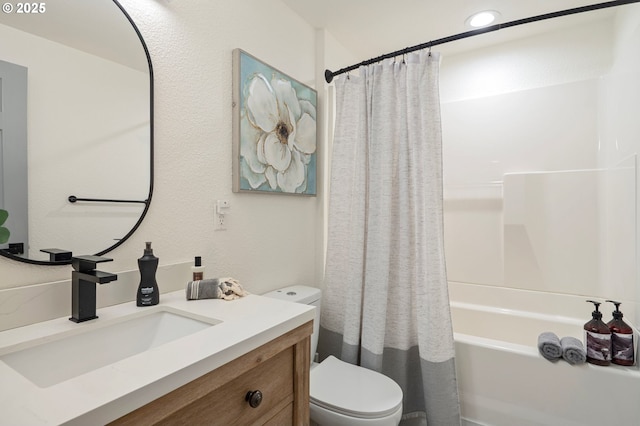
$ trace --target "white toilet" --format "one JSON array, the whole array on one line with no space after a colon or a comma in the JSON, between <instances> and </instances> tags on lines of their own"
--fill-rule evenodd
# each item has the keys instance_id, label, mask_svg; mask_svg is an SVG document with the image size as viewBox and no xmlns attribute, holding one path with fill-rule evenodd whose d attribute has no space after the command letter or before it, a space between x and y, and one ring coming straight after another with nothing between
<instances>
[{"instance_id":1,"label":"white toilet","mask_svg":"<svg viewBox=\"0 0 640 426\"><path fill-rule=\"evenodd\" d=\"M322 426L398 426L402 415L402 391L398 384L391 379L377 372L341 361L333 356L330 356L319 364L312 361L310 377L310 416L312 421ZM318 337L321 293L319 289L306 286L290 286L264 294L264 296L303 304L314 305L316 309L316 315L311 343L312 360L316 352Z\"/></svg>"}]
</instances>

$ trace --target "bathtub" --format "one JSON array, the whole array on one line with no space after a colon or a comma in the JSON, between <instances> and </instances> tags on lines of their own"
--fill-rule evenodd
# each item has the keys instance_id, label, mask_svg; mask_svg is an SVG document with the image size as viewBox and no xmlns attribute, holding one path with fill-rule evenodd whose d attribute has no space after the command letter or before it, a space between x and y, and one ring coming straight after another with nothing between
<instances>
[{"instance_id":1,"label":"bathtub","mask_svg":"<svg viewBox=\"0 0 640 426\"><path fill-rule=\"evenodd\" d=\"M570 335L582 339L582 325L589 320L549 313L472 303L469 296L460 297L465 291L458 286L451 292L451 307L454 332L458 386L464 426L486 425L495 426L535 426L640 425L640 371L637 366L631 367L614 366L602 367L589 364L573 366L562 360L553 363L541 357L537 349L537 336L544 331L553 331L561 337ZM549 311L554 303L539 303ZM581 297L576 303L584 303ZM531 294L524 294L527 300Z\"/></svg>"}]
</instances>

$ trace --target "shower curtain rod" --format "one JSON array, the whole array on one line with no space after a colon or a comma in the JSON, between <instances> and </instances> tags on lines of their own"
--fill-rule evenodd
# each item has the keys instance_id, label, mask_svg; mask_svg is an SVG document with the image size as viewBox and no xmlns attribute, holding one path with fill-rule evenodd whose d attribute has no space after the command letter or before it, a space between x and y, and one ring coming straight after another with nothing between
<instances>
[{"instance_id":1,"label":"shower curtain rod","mask_svg":"<svg viewBox=\"0 0 640 426\"><path fill-rule=\"evenodd\" d=\"M329 70L325 70L325 81L330 84L335 76L357 69L362 66L365 66L402 55L434 46L502 29L543 20L586 12L640 2L640 0L617 0L554 12L494 25L434 40L386 54L343 68L333 72Z\"/></svg>"}]
</instances>

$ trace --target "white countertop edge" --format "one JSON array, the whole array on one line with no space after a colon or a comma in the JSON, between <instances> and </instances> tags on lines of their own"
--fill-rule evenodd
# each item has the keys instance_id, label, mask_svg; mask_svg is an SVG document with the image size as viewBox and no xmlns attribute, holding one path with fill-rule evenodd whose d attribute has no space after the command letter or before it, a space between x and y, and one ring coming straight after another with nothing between
<instances>
[{"instance_id":1,"label":"white countertop edge","mask_svg":"<svg viewBox=\"0 0 640 426\"><path fill-rule=\"evenodd\" d=\"M0 410L5 421L13 425L43 425L60 424L79 425L107 423L165 394L315 318L314 307L253 295L233 301L213 300L186 301L183 290L162 295L160 305L223 321L209 328L107 366L47 388L40 388L0 361L0 379L3 384L0 390ZM23 345L25 341L36 339L43 344L50 333L73 333L84 324L74 324L66 317L0 332L0 351L8 346ZM84 323L93 326L147 309L136 307L134 301L97 310L99 319Z\"/></svg>"}]
</instances>

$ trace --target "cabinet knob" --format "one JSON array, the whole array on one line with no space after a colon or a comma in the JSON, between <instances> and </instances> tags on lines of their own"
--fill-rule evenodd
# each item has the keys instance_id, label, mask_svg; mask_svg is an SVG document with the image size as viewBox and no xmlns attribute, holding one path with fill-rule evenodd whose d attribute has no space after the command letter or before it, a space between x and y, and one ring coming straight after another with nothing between
<instances>
[{"instance_id":1,"label":"cabinet knob","mask_svg":"<svg viewBox=\"0 0 640 426\"><path fill-rule=\"evenodd\" d=\"M246 394L245 399L245 400L249 402L249 405L253 408L257 408L261 403L263 398L263 394L260 390L256 390L254 391L250 391Z\"/></svg>"}]
</instances>

